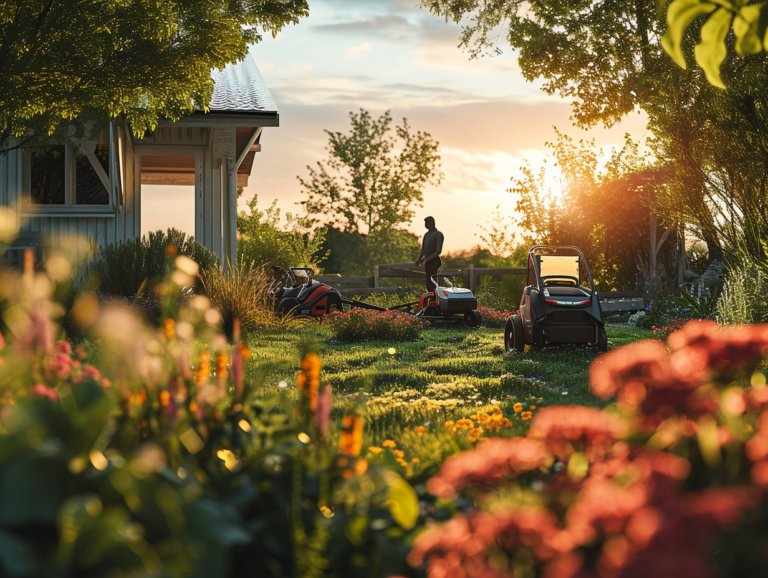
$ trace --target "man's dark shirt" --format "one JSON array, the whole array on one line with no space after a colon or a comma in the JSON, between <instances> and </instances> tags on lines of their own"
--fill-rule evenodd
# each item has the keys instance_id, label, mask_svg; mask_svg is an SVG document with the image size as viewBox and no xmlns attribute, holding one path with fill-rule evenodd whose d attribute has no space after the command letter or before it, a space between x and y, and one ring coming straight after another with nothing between
<instances>
[{"instance_id":1,"label":"man's dark shirt","mask_svg":"<svg viewBox=\"0 0 768 578\"><path fill-rule=\"evenodd\" d=\"M444 237L442 233L436 229L426 232L423 238L422 248L420 256L427 258L436 253L439 256L442 251Z\"/></svg>"}]
</instances>

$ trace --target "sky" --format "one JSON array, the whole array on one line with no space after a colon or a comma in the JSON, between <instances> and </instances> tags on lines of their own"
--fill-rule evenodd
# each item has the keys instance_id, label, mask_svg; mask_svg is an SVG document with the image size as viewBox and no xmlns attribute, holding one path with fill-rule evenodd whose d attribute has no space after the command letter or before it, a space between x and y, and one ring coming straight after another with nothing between
<instances>
[{"instance_id":1,"label":"sky","mask_svg":"<svg viewBox=\"0 0 768 578\"><path fill-rule=\"evenodd\" d=\"M598 128L587 132L571 127L569 102L540 90L540 82L529 83L524 79L511 49L501 40L502 55L473 61L457 47L461 27L445 21L418 7L418 0L310 0L310 17L281 31L275 39L268 35L250 50L281 112L279 127L263 129L262 152L257 154L250 180L240 204L257 193L260 208L267 207L275 198L281 211L301 212L302 192L296 175L307 176L306 167L326 158L327 136L323 130L348 132L350 112L364 108L377 116L389 109L397 125L406 117L413 130L427 131L440 145L444 178L439 186L426 188L423 208L417 209L414 221L406 228L420 235L424 233L423 218L432 214L445 237L445 251L468 249L478 244L479 225L486 225L496 207L514 223L515 197L506 191L525 159L537 163L547 154L545 142L554 140L554 127L575 138L594 138L598 147L620 146L626 131L636 138L647 136L644 117L635 114L609 130Z\"/></svg>"}]
</instances>

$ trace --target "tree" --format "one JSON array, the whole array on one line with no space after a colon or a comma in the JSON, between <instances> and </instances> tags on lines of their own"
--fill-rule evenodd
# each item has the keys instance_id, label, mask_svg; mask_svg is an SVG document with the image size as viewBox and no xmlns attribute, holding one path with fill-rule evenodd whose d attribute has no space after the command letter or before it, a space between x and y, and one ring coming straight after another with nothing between
<instances>
[{"instance_id":1,"label":"tree","mask_svg":"<svg viewBox=\"0 0 768 578\"><path fill-rule=\"evenodd\" d=\"M281 227L281 212L276 199L268 209L262 211L258 207L258 196L254 195L248 203L249 210L240 212L237 219L238 239L238 261L258 266L311 267L319 272L319 264L327 257L328 252L322 248L325 241L326 231L322 228L312 232L306 219L291 213L286 213L286 225Z\"/></svg>"},{"instance_id":2,"label":"tree","mask_svg":"<svg viewBox=\"0 0 768 578\"><path fill-rule=\"evenodd\" d=\"M518 53L521 70L528 80L543 78L545 91L573 99L574 121L585 128L602 122L609 126L639 108L646 112L659 145L656 149L660 162L674 169L669 172L672 202L665 204L677 210L665 216L670 226L682 214L707 243L709 259L722 261L724 257L721 239L718 234L718 208L712 204L707 186L710 170L738 172L738 166L728 166L714 155L704 158L696 140L707 134L707 116L698 113L709 107L717 96L700 68L678 68L663 50L670 45L669 35L661 44L666 27L662 0L627 0L619 2L593 2L589 0L539 0L531 3L521 0L479 1L423 0L421 4L443 18L465 23L460 43L474 58L493 53L499 38L505 38ZM742 118L738 131L722 132L716 145L719 150L735 149L759 137L759 127L750 124L750 107L720 99L721 105L731 107L724 115ZM704 52L694 45L701 33L707 47L717 45L710 40L711 28L705 30L699 18L677 29L675 39L678 61L689 62ZM745 74L743 61L731 56L724 59L722 74L728 80ZM671 6L707 4L707 0L675 0ZM750 63L759 66L768 62L765 53L751 57ZM722 6L732 2L742 6L747 3L739 0L718 1ZM745 22L736 19L734 29Z\"/></svg>"},{"instance_id":3,"label":"tree","mask_svg":"<svg viewBox=\"0 0 768 578\"><path fill-rule=\"evenodd\" d=\"M307 197L302 203L310 217L326 215L344 231L371 235L411 221L414 215L413 204L421 205L424 189L428 184L437 185L441 182L439 144L427 133L419 131L413 135L406 119L395 130L396 137L390 135L392 119L388 111L375 120L368 111L361 109L359 114L350 112L351 130L349 134L327 131L329 159L317 162L317 169L307 166L310 176L306 179L297 176Z\"/></svg>"},{"instance_id":4,"label":"tree","mask_svg":"<svg viewBox=\"0 0 768 578\"><path fill-rule=\"evenodd\" d=\"M8 150L10 137L16 137L15 146L23 146L40 139L66 135L73 124L80 133L92 122L101 127L110 118L124 116L137 135L154 128L160 118L175 120L210 102L213 86L210 71L246 57L248 45L261 40L260 30L275 34L284 26L308 14L307 0L242 0L226 2L215 0L125 0L106 2L102 0L9 0L0 3L0 154Z\"/></svg>"}]
</instances>

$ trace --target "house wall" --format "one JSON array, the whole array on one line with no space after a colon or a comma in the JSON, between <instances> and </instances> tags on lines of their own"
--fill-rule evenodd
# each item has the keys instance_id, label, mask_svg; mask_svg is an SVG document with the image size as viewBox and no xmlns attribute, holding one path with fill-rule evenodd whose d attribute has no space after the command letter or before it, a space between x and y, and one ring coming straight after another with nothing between
<instances>
[{"instance_id":1,"label":"house wall","mask_svg":"<svg viewBox=\"0 0 768 578\"><path fill-rule=\"evenodd\" d=\"M195 238L218 255L221 265L235 262L236 194L236 177L233 171L237 156L235 127L167 127L158 127L151 137L140 139L126 138L124 169L125 173L125 186L123 192L123 205L117 215L24 217L18 210L20 230L40 233L44 247L68 248L72 258L84 264L98 246L134 239L141 235L141 188L140 153L177 155L182 154L197 154L199 159L195 177ZM13 151L0 156L0 205L21 207L23 184L23 151Z\"/></svg>"}]
</instances>

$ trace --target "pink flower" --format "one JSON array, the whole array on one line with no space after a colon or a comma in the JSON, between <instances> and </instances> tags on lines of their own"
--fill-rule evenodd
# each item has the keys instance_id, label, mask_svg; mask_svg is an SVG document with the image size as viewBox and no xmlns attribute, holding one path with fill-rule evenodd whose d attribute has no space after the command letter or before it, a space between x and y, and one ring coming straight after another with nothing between
<instances>
[{"instance_id":1,"label":"pink flower","mask_svg":"<svg viewBox=\"0 0 768 578\"><path fill-rule=\"evenodd\" d=\"M57 401L58 397L57 392L53 389L47 387L41 383L37 383L33 389L34 393L42 397L46 397L52 401Z\"/></svg>"}]
</instances>

